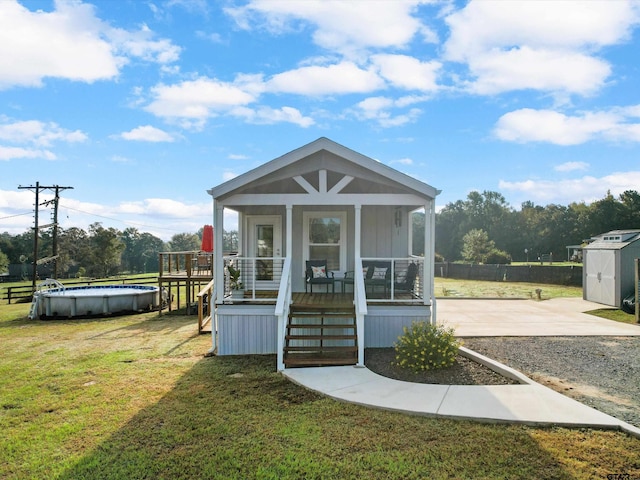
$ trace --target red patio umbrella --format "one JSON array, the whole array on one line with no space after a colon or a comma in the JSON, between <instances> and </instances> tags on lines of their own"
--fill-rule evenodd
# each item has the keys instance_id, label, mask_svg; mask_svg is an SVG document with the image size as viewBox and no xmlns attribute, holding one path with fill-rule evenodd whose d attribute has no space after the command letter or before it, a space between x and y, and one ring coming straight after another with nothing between
<instances>
[{"instance_id":1,"label":"red patio umbrella","mask_svg":"<svg viewBox=\"0 0 640 480\"><path fill-rule=\"evenodd\" d=\"M202 241L201 250L205 252L213 252L213 225L205 225L203 229L203 236Z\"/></svg>"}]
</instances>

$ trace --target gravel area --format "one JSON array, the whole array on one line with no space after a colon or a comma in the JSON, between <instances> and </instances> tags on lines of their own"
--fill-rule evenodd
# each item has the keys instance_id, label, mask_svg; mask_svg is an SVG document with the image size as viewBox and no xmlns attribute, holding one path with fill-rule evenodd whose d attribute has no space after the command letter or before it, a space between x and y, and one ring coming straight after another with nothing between
<instances>
[{"instance_id":1,"label":"gravel area","mask_svg":"<svg viewBox=\"0 0 640 480\"><path fill-rule=\"evenodd\" d=\"M464 338L464 346L520 371L534 380L596 409L640 428L640 337L496 337L494 338Z\"/></svg>"}]
</instances>

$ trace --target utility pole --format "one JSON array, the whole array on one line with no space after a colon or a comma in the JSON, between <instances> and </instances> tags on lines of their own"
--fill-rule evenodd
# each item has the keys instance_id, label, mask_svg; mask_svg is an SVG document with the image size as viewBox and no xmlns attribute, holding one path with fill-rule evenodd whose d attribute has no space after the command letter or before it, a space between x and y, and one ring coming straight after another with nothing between
<instances>
[{"instance_id":1,"label":"utility pole","mask_svg":"<svg viewBox=\"0 0 640 480\"><path fill-rule=\"evenodd\" d=\"M68 189L73 189L73 187L62 187L57 185L49 186L41 186L37 181L35 186L19 186L18 189L28 189L34 191L35 195L34 235L33 267L32 274L32 289L35 293L36 288L37 266L40 262L38 256L38 245L39 229L53 226L53 254L52 258L54 262L54 269L53 276L57 279L57 267L58 247L57 243L58 229L58 214L59 192ZM48 205L53 203L54 207L53 216L53 223L47 225L39 226L38 220L40 203L39 202L39 193L44 190L53 190L55 193L54 200L43 202L42 205Z\"/></svg>"}]
</instances>

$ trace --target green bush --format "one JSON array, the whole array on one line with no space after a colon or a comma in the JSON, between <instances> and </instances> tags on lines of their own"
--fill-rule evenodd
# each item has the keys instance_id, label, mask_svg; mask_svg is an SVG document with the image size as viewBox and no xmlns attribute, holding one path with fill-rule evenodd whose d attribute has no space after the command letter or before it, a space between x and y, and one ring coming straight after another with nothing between
<instances>
[{"instance_id":1,"label":"green bush","mask_svg":"<svg viewBox=\"0 0 640 480\"><path fill-rule=\"evenodd\" d=\"M455 361L460 343L455 337L453 328L446 328L440 324L436 326L424 321L414 321L410 327L404 327L404 333L400 336L395 344L395 365L417 372L451 366Z\"/></svg>"},{"instance_id":2,"label":"green bush","mask_svg":"<svg viewBox=\"0 0 640 480\"><path fill-rule=\"evenodd\" d=\"M511 256L506 252L498 249L494 249L489 252L485 258L483 263L488 264L511 264Z\"/></svg>"}]
</instances>

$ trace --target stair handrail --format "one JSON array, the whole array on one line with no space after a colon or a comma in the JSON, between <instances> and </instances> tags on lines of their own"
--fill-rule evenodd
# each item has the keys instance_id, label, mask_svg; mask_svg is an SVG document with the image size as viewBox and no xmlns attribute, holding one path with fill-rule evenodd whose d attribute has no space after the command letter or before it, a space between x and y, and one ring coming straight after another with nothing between
<instances>
[{"instance_id":1,"label":"stair handrail","mask_svg":"<svg viewBox=\"0 0 640 480\"><path fill-rule=\"evenodd\" d=\"M284 261L275 309L275 314L277 318L277 371L284 371L284 344L285 326L289 314L292 298L291 275L291 257L287 256Z\"/></svg>"},{"instance_id":2,"label":"stair handrail","mask_svg":"<svg viewBox=\"0 0 640 480\"><path fill-rule=\"evenodd\" d=\"M354 300L356 319L356 326L358 349L358 366L364 366L364 321L365 317L368 312L367 303L365 284L363 275L356 272L363 272L362 257L355 257L355 263L354 288Z\"/></svg>"}]
</instances>

